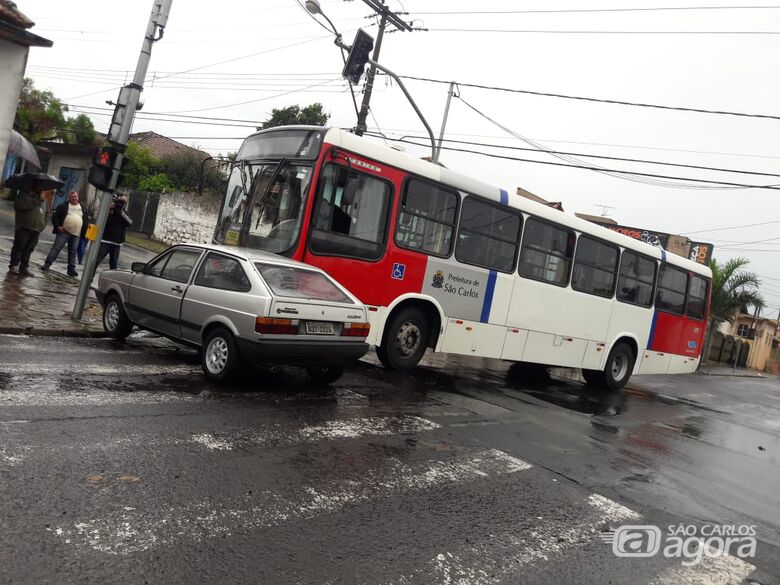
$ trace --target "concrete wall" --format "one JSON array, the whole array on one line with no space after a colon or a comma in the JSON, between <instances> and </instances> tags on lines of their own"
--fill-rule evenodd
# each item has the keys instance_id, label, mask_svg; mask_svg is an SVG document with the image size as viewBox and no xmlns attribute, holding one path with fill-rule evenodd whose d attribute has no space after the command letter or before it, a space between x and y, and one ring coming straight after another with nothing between
<instances>
[{"instance_id":1,"label":"concrete wall","mask_svg":"<svg viewBox=\"0 0 780 585\"><path fill-rule=\"evenodd\" d=\"M170 244L175 244L187 242L200 243L210 243L216 226L220 203L219 198L187 193L167 193L160 196L153 236L157 240Z\"/></svg>"},{"instance_id":2,"label":"concrete wall","mask_svg":"<svg viewBox=\"0 0 780 585\"><path fill-rule=\"evenodd\" d=\"M10 133L12 129L27 62L29 48L0 38L0 171L4 168L8 148Z\"/></svg>"}]
</instances>

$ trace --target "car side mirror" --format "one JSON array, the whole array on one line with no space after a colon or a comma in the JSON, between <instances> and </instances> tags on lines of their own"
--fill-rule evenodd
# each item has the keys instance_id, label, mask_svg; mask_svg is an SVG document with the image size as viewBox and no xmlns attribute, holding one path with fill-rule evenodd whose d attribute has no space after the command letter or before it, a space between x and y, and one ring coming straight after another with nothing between
<instances>
[{"instance_id":1,"label":"car side mirror","mask_svg":"<svg viewBox=\"0 0 780 585\"><path fill-rule=\"evenodd\" d=\"M144 273L146 269L147 265L147 263L141 262L133 262L131 265L131 271L135 273Z\"/></svg>"}]
</instances>

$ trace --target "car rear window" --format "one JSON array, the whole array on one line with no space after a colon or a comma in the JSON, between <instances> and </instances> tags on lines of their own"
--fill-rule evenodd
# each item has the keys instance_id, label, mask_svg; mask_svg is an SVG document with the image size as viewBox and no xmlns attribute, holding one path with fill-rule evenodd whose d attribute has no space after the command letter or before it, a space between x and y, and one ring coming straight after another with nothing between
<instances>
[{"instance_id":1,"label":"car rear window","mask_svg":"<svg viewBox=\"0 0 780 585\"><path fill-rule=\"evenodd\" d=\"M294 267L257 263L255 265L263 278L274 294L280 296L316 300L353 304L352 300L343 293L328 276L317 271Z\"/></svg>"}]
</instances>

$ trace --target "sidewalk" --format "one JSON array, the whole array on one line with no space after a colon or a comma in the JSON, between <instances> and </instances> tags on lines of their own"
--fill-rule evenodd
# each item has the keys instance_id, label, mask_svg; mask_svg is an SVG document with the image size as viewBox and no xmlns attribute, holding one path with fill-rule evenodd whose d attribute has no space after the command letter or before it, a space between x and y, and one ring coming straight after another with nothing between
<instances>
[{"instance_id":1,"label":"sidewalk","mask_svg":"<svg viewBox=\"0 0 780 585\"><path fill-rule=\"evenodd\" d=\"M700 367L697 373L704 375L721 376L744 377L764 378L768 376L758 371L739 367L735 369L731 366L719 364L705 364Z\"/></svg>"},{"instance_id":2,"label":"sidewalk","mask_svg":"<svg viewBox=\"0 0 780 585\"><path fill-rule=\"evenodd\" d=\"M36 277L26 277L8 273L11 243L9 239L0 237L0 333L11 334L20 334L91 337L103 335L102 320L102 311L92 291L88 298L82 321L77 323L71 319L71 315L78 288L78 281L65 275L65 265L62 261L54 265L48 273L41 272L40 268L49 247L39 245L31 258L31 270Z\"/></svg>"}]
</instances>

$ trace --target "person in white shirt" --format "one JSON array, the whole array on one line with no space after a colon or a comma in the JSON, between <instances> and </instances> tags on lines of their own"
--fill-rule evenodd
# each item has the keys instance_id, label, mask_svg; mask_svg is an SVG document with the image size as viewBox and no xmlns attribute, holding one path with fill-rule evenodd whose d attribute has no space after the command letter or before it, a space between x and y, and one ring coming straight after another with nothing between
<instances>
[{"instance_id":1,"label":"person in white shirt","mask_svg":"<svg viewBox=\"0 0 780 585\"><path fill-rule=\"evenodd\" d=\"M77 250L80 238L84 237L88 224L87 211L79 204L79 194L73 190L69 195L68 201L64 202L57 207L52 216L52 222L54 227L55 239L42 267L42 271L47 271L56 260L63 247L67 244L68 248L67 271L68 276L77 277L76 264Z\"/></svg>"}]
</instances>

